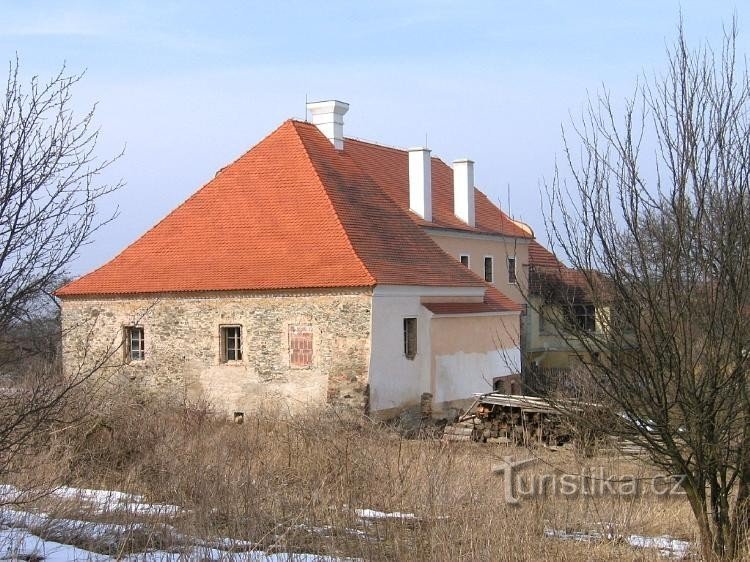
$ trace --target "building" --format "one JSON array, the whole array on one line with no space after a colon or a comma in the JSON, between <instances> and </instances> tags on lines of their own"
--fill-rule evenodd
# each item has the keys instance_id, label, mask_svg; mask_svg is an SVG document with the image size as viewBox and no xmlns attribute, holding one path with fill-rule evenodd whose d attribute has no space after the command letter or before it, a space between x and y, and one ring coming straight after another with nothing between
<instances>
[{"instance_id":1,"label":"building","mask_svg":"<svg viewBox=\"0 0 750 562\"><path fill-rule=\"evenodd\" d=\"M523 308L522 284L533 234L528 226L510 219L474 186L473 162L464 158L447 165L423 147L401 150L343 137L343 117L349 105L338 101L308 103L313 122L288 120L211 180L110 262L61 288L64 366L68 373L99 359L122 383L180 398L205 398L230 414L281 402L292 410L312 404L343 404L387 418L431 399L433 412L448 412L520 371L520 318Z\"/></svg>"},{"instance_id":2,"label":"building","mask_svg":"<svg viewBox=\"0 0 750 562\"><path fill-rule=\"evenodd\" d=\"M564 387L569 371L584 362L591 361L592 350L604 336L621 337L621 332L609 330L611 306L605 306L601 298L594 300L591 290L591 285L584 272L567 267L551 252L534 240L530 242L526 277L528 281L527 300L527 309L522 319L523 377L526 387L535 393L543 393ZM587 346L582 338L589 340Z\"/></svg>"}]
</instances>

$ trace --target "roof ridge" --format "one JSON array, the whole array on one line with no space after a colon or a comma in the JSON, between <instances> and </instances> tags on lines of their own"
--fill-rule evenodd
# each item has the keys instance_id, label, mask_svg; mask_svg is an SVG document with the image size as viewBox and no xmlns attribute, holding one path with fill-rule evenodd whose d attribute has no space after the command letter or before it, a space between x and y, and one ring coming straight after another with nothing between
<instances>
[{"instance_id":1,"label":"roof ridge","mask_svg":"<svg viewBox=\"0 0 750 562\"><path fill-rule=\"evenodd\" d=\"M457 261L428 235L425 234L425 240L449 259L452 263L455 262L455 266L462 268L463 272L465 267ZM409 216L411 211L408 212L402 209L385 190L380 189L380 194L392 204L394 209L401 213L411 222L414 220ZM369 179L374 185L378 185L374 178L369 174L353 159L349 157L350 164L363 176ZM478 281L478 286L491 286L479 275L469 269L464 270ZM322 184L322 180L315 167L315 163L311 159L311 163L317 175ZM326 189L326 193L330 202L330 197ZM387 147L382 147L391 150L397 150ZM417 226L420 233L422 227ZM347 234L348 239L348 232L341 224ZM336 216L338 220L338 214Z\"/></svg>"},{"instance_id":2,"label":"roof ridge","mask_svg":"<svg viewBox=\"0 0 750 562\"><path fill-rule=\"evenodd\" d=\"M375 142L356 137L345 137L345 140L352 141L368 145L382 150L406 153L408 154L409 150L410 149L388 145ZM431 154L430 158L439 162L452 169L448 164L441 156L433 155ZM428 150L432 153L432 149Z\"/></svg>"},{"instance_id":3,"label":"roof ridge","mask_svg":"<svg viewBox=\"0 0 750 562\"><path fill-rule=\"evenodd\" d=\"M362 259L353 244L347 230L344 226L340 218L336 207L333 203L317 168L313 160L310 156L308 149L297 128L297 124L303 123L295 120L290 120L297 139L301 146L307 162L315 175L317 182L325 196L325 199L340 229L343 234L347 244L356 258L362 268L369 278L372 284L376 284L376 279Z\"/></svg>"}]
</instances>

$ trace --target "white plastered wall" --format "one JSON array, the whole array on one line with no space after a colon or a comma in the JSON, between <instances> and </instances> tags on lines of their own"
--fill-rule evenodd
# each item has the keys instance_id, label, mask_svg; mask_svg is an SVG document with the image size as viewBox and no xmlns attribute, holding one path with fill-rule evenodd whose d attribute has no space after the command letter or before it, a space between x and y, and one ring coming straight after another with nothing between
<instances>
[{"instance_id":1,"label":"white plastered wall","mask_svg":"<svg viewBox=\"0 0 750 562\"><path fill-rule=\"evenodd\" d=\"M436 406L469 398L475 393L492 391L493 378L502 377L520 372L520 324L518 312L488 315L456 315L436 316L431 319L431 342L433 358L433 398Z\"/></svg>"},{"instance_id":2,"label":"white plastered wall","mask_svg":"<svg viewBox=\"0 0 750 562\"><path fill-rule=\"evenodd\" d=\"M516 372L514 365L520 365L519 334L519 314L458 316L437 317L421 304L423 300L465 301L481 298L484 288L461 289L421 287L377 286L373 292L372 310L371 353L369 374L370 396L370 408L372 412L394 411L418 405L422 393L431 392L435 404L471 398L473 393L491 391L493 378ZM412 361L404 355L403 319L410 317L417 318L417 355Z\"/></svg>"}]
</instances>

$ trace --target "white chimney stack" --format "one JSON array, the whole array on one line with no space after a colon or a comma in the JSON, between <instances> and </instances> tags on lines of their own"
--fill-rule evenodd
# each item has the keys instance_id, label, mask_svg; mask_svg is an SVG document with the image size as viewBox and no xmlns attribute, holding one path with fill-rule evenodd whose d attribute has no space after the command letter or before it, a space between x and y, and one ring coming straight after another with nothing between
<instances>
[{"instance_id":1,"label":"white chimney stack","mask_svg":"<svg viewBox=\"0 0 750 562\"><path fill-rule=\"evenodd\" d=\"M462 159L453 161L454 195L454 214L464 222L473 227L475 226L475 208L474 185L474 161L467 159Z\"/></svg>"},{"instance_id":2,"label":"white chimney stack","mask_svg":"<svg viewBox=\"0 0 750 562\"><path fill-rule=\"evenodd\" d=\"M427 148L420 147L409 149L409 206L411 210L427 221L432 221L431 165L431 151Z\"/></svg>"},{"instance_id":3,"label":"white chimney stack","mask_svg":"<svg viewBox=\"0 0 750 562\"><path fill-rule=\"evenodd\" d=\"M343 126L343 117L347 112L349 108L349 104L335 100L311 102L306 104L307 110L312 114L312 123L324 134L337 150L343 150L344 145Z\"/></svg>"}]
</instances>

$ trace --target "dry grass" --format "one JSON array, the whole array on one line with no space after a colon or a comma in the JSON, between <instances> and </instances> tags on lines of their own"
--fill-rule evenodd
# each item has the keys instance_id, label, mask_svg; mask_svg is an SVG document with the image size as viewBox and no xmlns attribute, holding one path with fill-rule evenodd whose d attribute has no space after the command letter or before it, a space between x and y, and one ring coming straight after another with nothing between
<instances>
[{"instance_id":1,"label":"dry grass","mask_svg":"<svg viewBox=\"0 0 750 562\"><path fill-rule=\"evenodd\" d=\"M137 405L118 399L108 410L74 428L53 433L49 446L38 454L39 475L25 475L26 483L37 478L65 475L66 483L82 487L120 490L144 494L150 501L180 505L186 510L176 517L130 514L99 514L96 520L121 522L126 518L174 527L179 533L211 540L221 537L256 543L261 549L341 555L372 560L657 560L655 551L637 550L616 541L576 542L544 537L544 530L597 531L610 536L667 534L689 540L695 539L690 512L682 498L666 499L646 493L631 497L536 497L514 506L505 504L503 478L491 470L504 456L540 458L522 474L549 474L557 470L577 474L593 466L604 466L608 474L649 476L645 464L619 457L579 458L571 451L525 450L468 443L446 443L433 439L406 439L395 429L329 410L311 411L307 416L288 419L260 414L248 417L242 426L214 419L205 408L175 408L157 404ZM81 517L79 505L42 499L44 509L68 517ZM356 509L415 514L413 518L362 519ZM167 538L154 536L151 540L139 540L138 546L170 546Z\"/></svg>"}]
</instances>

